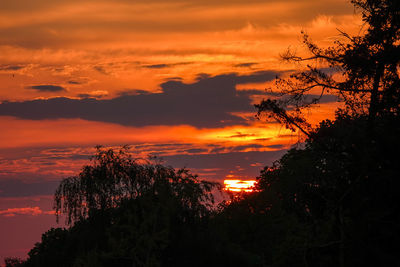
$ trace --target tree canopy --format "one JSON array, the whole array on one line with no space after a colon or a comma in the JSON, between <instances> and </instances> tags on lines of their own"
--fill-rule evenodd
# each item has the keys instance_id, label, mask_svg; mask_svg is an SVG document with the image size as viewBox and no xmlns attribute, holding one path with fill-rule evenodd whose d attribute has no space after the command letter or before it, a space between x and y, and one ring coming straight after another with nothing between
<instances>
[{"instance_id":1,"label":"tree canopy","mask_svg":"<svg viewBox=\"0 0 400 267\"><path fill-rule=\"evenodd\" d=\"M187 169L176 170L158 163L153 163L149 160L134 159L125 146L118 151L97 147L97 152L92 158L92 164L84 167L78 176L63 179L57 189L55 195L54 207L57 216L63 214L67 215L67 224L79 221L96 212L102 212L120 206L123 201L140 198L149 194L156 195L160 197L169 196L176 198L185 209L197 216L203 216L213 204L214 200L211 190L217 186L216 183L200 180Z\"/></svg>"},{"instance_id":2,"label":"tree canopy","mask_svg":"<svg viewBox=\"0 0 400 267\"><path fill-rule=\"evenodd\" d=\"M274 196L279 203L279 207L289 214L295 215L296 221L302 232L294 235L299 243L297 249L301 249L305 264L318 263L324 266L358 266L371 264L393 266L399 264L395 251L395 246L399 241L400 232L398 211L399 207L397 199L400 183L398 178L400 174L398 151L400 147L398 137L400 133L400 119L392 120L379 119L375 121L377 134L372 137L367 132L369 128L369 120L367 116L356 118L342 115L337 117L335 121L323 121L306 142L304 148L293 148L278 161L264 169L259 178L260 191L269 198Z\"/></svg>"},{"instance_id":3,"label":"tree canopy","mask_svg":"<svg viewBox=\"0 0 400 267\"><path fill-rule=\"evenodd\" d=\"M358 36L351 36L340 30L342 38L338 38L331 47L321 48L311 40L308 34L303 32L303 42L309 51L309 56L299 56L289 48L282 56L283 60L295 63L305 63L305 70L291 74L289 79L277 79L277 87L286 98L282 100L267 99L256 105L259 115L266 112L272 117L283 123L292 130L298 128L307 135L311 131L310 126L302 115L302 109L319 102L322 97L327 94L336 95L345 102L345 109L348 114L367 114L372 122L376 116L387 114L398 115L400 111L400 82L399 73L400 51L400 3L396 0L351 0L356 9L361 12L365 28L359 31L365 34ZM315 95L318 90L320 95L310 100L307 95L311 93Z\"/></svg>"},{"instance_id":4,"label":"tree canopy","mask_svg":"<svg viewBox=\"0 0 400 267\"><path fill-rule=\"evenodd\" d=\"M176 254L176 246L182 239L186 231L193 233L195 229L201 229L201 223L212 213L214 202L212 191L218 189L218 183L201 180L187 169L176 169L163 165L155 159L134 159L126 146L116 150L97 147L96 153L91 159L91 164L84 166L79 175L62 180L55 194L54 208L57 216L65 215L69 229L52 229L44 234L41 241L29 252L29 258L23 266L158 266L163 262L169 262L167 251L171 254Z\"/></svg>"}]
</instances>

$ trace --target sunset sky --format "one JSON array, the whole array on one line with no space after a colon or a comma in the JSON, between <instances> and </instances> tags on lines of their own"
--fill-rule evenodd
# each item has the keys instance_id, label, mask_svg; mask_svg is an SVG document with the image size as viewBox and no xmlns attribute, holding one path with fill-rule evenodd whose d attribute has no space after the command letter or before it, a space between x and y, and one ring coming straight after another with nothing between
<instances>
[{"instance_id":1,"label":"sunset sky","mask_svg":"<svg viewBox=\"0 0 400 267\"><path fill-rule=\"evenodd\" d=\"M272 0L268 1L250 0L243 1L179 0L166 1L158 0L137 1L119 0L1 0L0 8L0 263L5 256L26 257L26 253L39 241L43 232L56 225L52 209L52 195L61 178L77 174L97 145L112 147L128 144L136 156L157 155L173 167L187 167L205 179L220 181L226 178L251 179L258 175L261 168L279 158L299 137L278 124L256 120L253 104L266 97L265 88L272 88L276 76L284 77L301 66L284 64L278 56L289 47L303 54L300 31L305 30L320 46L327 46L340 37L338 29L357 35L362 25L360 17L349 2L344 0ZM332 116L337 103L335 97L326 97L316 110L310 112L309 117L313 123Z\"/></svg>"}]
</instances>

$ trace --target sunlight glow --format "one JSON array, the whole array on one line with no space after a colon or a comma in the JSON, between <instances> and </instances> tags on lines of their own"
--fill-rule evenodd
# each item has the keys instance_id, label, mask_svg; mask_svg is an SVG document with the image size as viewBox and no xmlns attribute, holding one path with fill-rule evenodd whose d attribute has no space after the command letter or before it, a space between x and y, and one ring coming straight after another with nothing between
<instances>
[{"instance_id":1,"label":"sunlight glow","mask_svg":"<svg viewBox=\"0 0 400 267\"><path fill-rule=\"evenodd\" d=\"M255 180L247 180L231 179L227 179L225 180L224 181L224 190L232 192L254 192L254 190L255 184L258 182Z\"/></svg>"}]
</instances>

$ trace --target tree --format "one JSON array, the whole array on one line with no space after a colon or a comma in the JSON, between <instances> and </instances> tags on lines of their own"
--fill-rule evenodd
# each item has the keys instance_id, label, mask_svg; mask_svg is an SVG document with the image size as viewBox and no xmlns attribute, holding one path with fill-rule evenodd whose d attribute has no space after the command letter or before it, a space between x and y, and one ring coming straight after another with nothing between
<instances>
[{"instance_id":1,"label":"tree","mask_svg":"<svg viewBox=\"0 0 400 267\"><path fill-rule=\"evenodd\" d=\"M336 40L333 46L324 49L317 46L307 34L303 32L303 41L309 52L309 56L303 57L298 55L289 49L281 56L283 60L296 63L307 63L306 70L292 74L289 79L277 79L276 83L282 94L286 96L285 100L267 99L256 105L259 115L266 113L293 130L297 128L309 137L311 128L302 115L302 110L318 102L326 94L334 94L345 101L345 109L348 114L368 114L371 123L378 115L393 114L397 116L400 114L400 84L399 73L400 51L400 2L396 0L351 0L354 5L361 13L367 28L364 35L352 37L342 31L341 33L345 40ZM315 90L319 90L319 97L309 98L310 92L315 94ZM340 74L341 79L335 79L333 74Z\"/></svg>"},{"instance_id":2,"label":"tree","mask_svg":"<svg viewBox=\"0 0 400 267\"><path fill-rule=\"evenodd\" d=\"M385 118L377 118L375 122L377 134L372 137L366 133L369 123L368 117L355 118L347 115L337 116L336 121L324 121L311 135L302 149L294 148L290 150L278 161L263 170L259 178L260 191L271 198L275 196L279 204L268 200L264 205L270 205L272 209L282 208L287 216L293 215L298 219L296 229L300 230L292 235L306 260L305 265L342 266L380 265L393 266L398 265L396 246L400 240L400 222L398 201L400 168L398 164L398 152L400 148L398 137L400 133L400 117L394 122ZM286 252L286 258L294 255ZM299 256L298 261L302 260Z\"/></svg>"},{"instance_id":3,"label":"tree","mask_svg":"<svg viewBox=\"0 0 400 267\"><path fill-rule=\"evenodd\" d=\"M197 242L202 225L206 225L213 210L213 197L212 192L219 184L201 180L187 169L176 169L160 164L156 159L142 160L133 158L125 146L118 151L97 147L97 152L92 158L91 164L84 167L79 175L62 180L55 194L55 208L57 216L66 214L66 222L70 227L66 229L52 229L42 235L42 242L36 244L29 254L29 258L24 266L143 266L154 266L167 265L172 262L174 266L179 266L182 261L182 253L197 256L209 244ZM193 247L198 247L199 251L193 252ZM183 242L187 247L180 247Z\"/></svg>"},{"instance_id":4,"label":"tree","mask_svg":"<svg viewBox=\"0 0 400 267\"><path fill-rule=\"evenodd\" d=\"M297 128L307 136L303 148L293 148L278 161L263 170L259 179L260 192L270 196L275 195L279 204L267 200L264 205L283 209L285 216L294 215L301 231L292 235L303 252L304 266L324 266L399 265L395 245L400 242L400 234L397 198L398 194L400 169L398 165L400 145L398 138L400 131L400 2L395 0L352 0L355 7L361 11L366 28L364 35L352 37L341 31L344 41L337 40L333 46L323 49L314 44L307 34L303 33L304 43L308 49L310 55L305 57L299 56L289 50L282 55L283 60L298 63L306 63L306 70L292 74L289 79L277 79L277 87L281 89L282 99L267 99L256 105L259 116L266 114L284 124L293 131ZM335 121L324 120L316 129L312 129L302 115L302 110L318 103L325 94L335 94L345 101L345 108L337 110ZM309 100L310 95L314 95L319 89L319 97ZM286 257L294 256L287 252Z\"/></svg>"},{"instance_id":5,"label":"tree","mask_svg":"<svg viewBox=\"0 0 400 267\"><path fill-rule=\"evenodd\" d=\"M56 228L52 228L46 232L42 234L41 242L36 243L34 247L27 253L29 257L23 266L71 266L73 262L72 256L74 255L75 247L77 244L68 243L68 232L66 229Z\"/></svg>"},{"instance_id":6,"label":"tree","mask_svg":"<svg viewBox=\"0 0 400 267\"><path fill-rule=\"evenodd\" d=\"M92 158L92 165L85 166L79 175L62 180L55 194L54 207L57 217L64 213L67 217L67 224L71 224L86 218L92 214L102 212L118 207L126 200L139 198L148 195L157 196L168 195L178 199L183 209L197 216L203 216L208 212L214 201L211 191L216 187L217 183L200 180L187 169L176 170L148 160L139 160L133 159L126 146L117 151L97 147L97 152Z\"/></svg>"},{"instance_id":7,"label":"tree","mask_svg":"<svg viewBox=\"0 0 400 267\"><path fill-rule=\"evenodd\" d=\"M24 263L24 261L19 258L15 257L8 257L4 259L5 267L22 267Z\"/></svg>"}]
</instances>

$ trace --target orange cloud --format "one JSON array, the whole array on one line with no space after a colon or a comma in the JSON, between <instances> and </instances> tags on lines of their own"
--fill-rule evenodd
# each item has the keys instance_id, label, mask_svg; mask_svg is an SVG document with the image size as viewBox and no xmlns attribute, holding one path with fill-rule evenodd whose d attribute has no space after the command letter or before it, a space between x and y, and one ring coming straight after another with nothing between
<instances>
[{"instance_id":1,"label":"orange cloud","mask_svg":"<svg viewBox=\"0 0 400 267\"><path fill-rule=\"evenodd\" d=\"M15 208L9 208L4 210L0 210L0 215L4 216L5 217L12 217L18 215L30 215L35 216L45 214L51 214L51 215L55 214L54 211L44 211L42 210L37 206L33 207Z\"/></svg>"},{"instance_id":2,"label":"orange cloud","mask_svg":"<svg viewBox=\"0 0 400 267\"><path fill-rule=\"evenodd\" d=\"M8 126L3 128L0 134L0 148L32 147L45 146L67 146L82 145L93 146L99 144L107 144L112 145L142 143L176 143L178 142L200 144L215 143L236 144L238 145L268 138L273 144L287 141L278 136L288 134L291 133L278 124L266 125L260 123L247 126L232 126L220 128L209 128L199 129L188 125L165 126L128 127L110 123L94 122L78 119L38 120L27 120L17 119L12 117L0 116L0 123ZM239 132L243 136L238 136Z\"/></svg>"},{"instance_id":3,"label":"orange cloud","mask_svg":"<svg viewBox=\"0 0 400 267\"><path fill-rule=\"evenodd\" d=\"M118 1L94 3L90 1L44 1L34 5L29 0L21 0L19 5L0 2L0 62L8 66L25 66L20 69L0 69L0 100L19 100L52 95L44 92L28 92L25 88L33 84L53 84L67 88L63 96L73 96L94 91L108 91L111 98L119 91L130 88L154 91L163 80L173 77L180 77L187 81L192 80L199 72L206 72L214 75L231 72L234 65L257 62L256 69L288 69L293 68L279 62L278 56L286 47L300 44L298 37L301 30L307 30L317 42L325 45L338 35L337 27L354 34L360 23L359 16L353 16L353 7L346 1L326 1L322 3L318 1L239 1L176 1L167 3L160 1L133 2ZM169 67L160 69L141 68L141 66L165 64ZM67 82L71 80L87 80L83 83L72 85ZM245 73L248 68L238 68L234 70ZM192 62L187 65L175 64L180 62ZM95 66L102 68L103 72L96 71Z\"/></svg>"}]
</instances>

